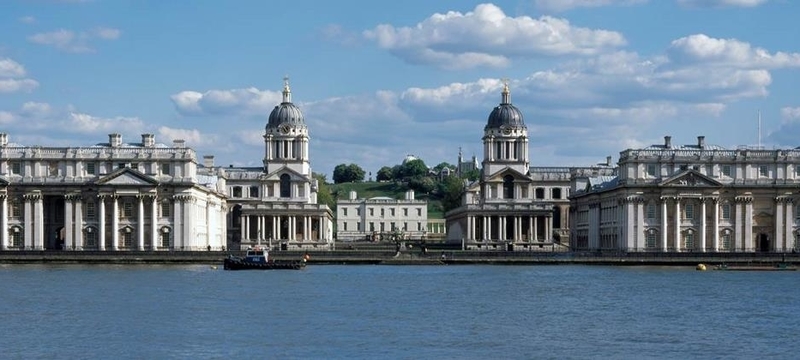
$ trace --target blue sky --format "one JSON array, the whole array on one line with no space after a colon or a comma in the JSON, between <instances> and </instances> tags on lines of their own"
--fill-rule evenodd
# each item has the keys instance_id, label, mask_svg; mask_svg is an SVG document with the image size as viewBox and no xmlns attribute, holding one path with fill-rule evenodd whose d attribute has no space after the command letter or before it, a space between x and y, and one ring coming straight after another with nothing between
<instances>
[{"instance_id":1,"label":"blue sky","mask_svg":"<svg viewBox=\"0 0 800 360\"><path fill-rule=\"evenodd\" d=\"M536 166L586 166L601 162L609 155L616 161L620 151L660 143L667 134L678 144L695 143L699 134L709 143L729 148L760 144L768 148L800 146L800 41L800 2L785 0L543 0L481 2L477 1L279 1L7 0L0 3L0 131L8 133L10 142L32 146L83 146L107 141L107 133L120 132L124 141L139 142L141 133L155 133L157 142L167 143L180 138L202 155L215 155L217 165L258 166L263 156L263 133L269 112L280 100L283 77L289 75L294 101L303 110L311 135L311 163L314 171L330 175L337 164L355 163L374 175L381 166L399 164L407 153L416 155L432 166L444 161L454 164L460 147L466 157L482 156L482 131L491 110L499 102L502 79L509 79L512 101L523 113L530 137L531 163Z\"/></svg>"}]
</instances>

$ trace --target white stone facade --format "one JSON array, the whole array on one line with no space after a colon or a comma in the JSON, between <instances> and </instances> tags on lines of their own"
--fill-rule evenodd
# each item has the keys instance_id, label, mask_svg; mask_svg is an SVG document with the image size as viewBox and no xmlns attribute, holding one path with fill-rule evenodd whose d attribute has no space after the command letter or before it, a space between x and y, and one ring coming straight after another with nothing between
<instances>
[{"instance_id":1,"label":"white stone facade","mask_svg":"<svg viewBox=\"0 0 800 360\"><path fill-rule=\"evenodd\" d=\"M264 166L255 168L224 168L231 211L228 217L228 225L231 246L242 248L259 244L281 249L297 249L320 250L333 249L333 214L326 204L317 204L318 183L312 176L309 152L309 132L300 109L291 102L291 93L287 78L283 90L283 102L272 111L264 135L265 147Z\"/></svg>"},{"instance_id":2,"label":"white stone facade","mask_svg":"<svg viewBox=\"0 0 800 360\"><path fill-rule=\"evenodd\" d=\"M575 179L576 191L572 196L573 227L571 243L576 250L610 250L636 252L784 252L798 249L800 201L800 149L782 149L768 150L744 147L732 150L706 144L704 136L699 136L695 145L672 146L671 137L667 136L663 144L620 152L618 177Z\"/></svg>"},{"instance_id":3,"label":"white stone facade","mask_svg":"<svg viewBox=\"0 0 800 360\"><path fill-rule=\"evenodd\" d=\"M0 247L4 250L83 250L106 251L129 250L220 250L225 245L226 233L225 222L226 200L221 190L225 180L212 173L199 174L195 152L178 139L170 146L156 143L153 134L143 134L141 143L123 143L121 134L109 134L109 143L101 143L93 146L63 147L28 146L9 143L9 136L4 133L0 135Z\"/></svg>"},{"instance_id":4,"label":"white stone facade","mask_svg":"<svg viewBox=\"0 0 800 360\"><path fill-rule=\"evenodd\" d=\"M427 201L415 199L414 190L408 190L405 195L404 199L395 199L387 197L378 197L366 199L359 199L354 191L350 192L348 200L337 200L337 241L345 241L364 240L373 241L402 239L409 240L426 240L428 234Z\"/></svg>"}]
</instances>

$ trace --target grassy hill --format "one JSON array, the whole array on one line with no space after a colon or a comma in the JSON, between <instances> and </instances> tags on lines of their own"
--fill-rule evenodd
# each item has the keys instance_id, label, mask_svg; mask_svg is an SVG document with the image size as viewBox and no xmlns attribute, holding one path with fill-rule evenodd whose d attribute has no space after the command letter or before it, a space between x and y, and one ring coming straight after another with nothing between
<instances>
[{"instance_id":1,"label":"grassy hill","mask_svg":"<svg viewBox=\"0 0 800 360\"><path fill-rule=\"evenodd\" d=\"M352 183L328 184L332 195L336 199L348 199L350 191L357 191L357 198L369 198L382 196L397 199L404 199L407 188L405 185L395 182L362 182L360 183ZM415 193L415 200L428 200L428 219L439 219L443 218L442 206L440 200L434 196L426 194Z\"/></svg>"}]
</instances>

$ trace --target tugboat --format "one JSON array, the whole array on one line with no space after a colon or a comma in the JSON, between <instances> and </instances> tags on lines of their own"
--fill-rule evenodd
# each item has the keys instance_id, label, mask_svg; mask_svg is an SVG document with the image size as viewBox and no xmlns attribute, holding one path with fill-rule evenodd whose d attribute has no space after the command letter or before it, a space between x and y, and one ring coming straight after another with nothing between
<instances>
[{"instance_id":1,"label":"tugboat","mask_svg":"<svg viewBox=\"0 0 800 360\"><path fill-rule=\"evenodd\" d=\"M255 247L247 250L245 257L241 257L230 255L224 260L224 270L299 270L305 268L308 259L308 255L303 256L302 260L296 261L277 261L269 259L268 250L259 247Z\"/></svg>"}]
</instances>

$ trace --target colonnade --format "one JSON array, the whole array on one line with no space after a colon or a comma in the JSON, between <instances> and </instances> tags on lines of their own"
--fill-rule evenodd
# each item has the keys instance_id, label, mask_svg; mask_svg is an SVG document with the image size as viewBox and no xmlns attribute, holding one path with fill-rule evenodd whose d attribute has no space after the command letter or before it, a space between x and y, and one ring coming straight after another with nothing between
<instances>
[{"instance_id":1,"label":"colonnade","mask_svg":"<svg viewBox=\"0 0 800 360\"><path fill-rule=\"evenodd\" d=\"M519 215L505 215L493 216L469 215L466 219L467 223L465 239L507 241L520 242L524 241L537 242L543 241L548 242L552 240L552 216L546 215L529 215L525 216ZM506 230L510 226L514 235L508 239ZM539 231L540 225L544 231L544 238L539 238ZM527 228L524 227L525 220L527 220ZM497 231L493 232L494 227Z\"/></svg>"},{"instance_id":2,"label":"colonnade","mask_svg":"<svg viewBox=\"0 0 800 360\"><path fill-rule=\"evenodd\" d=\"M305 240L310 241L324 241L330 225L324 215L252 215L242 214L240 221L242 230L241 233L241 242L247 242L270 239L275 240L301 241ZM288 233L285 238L281 233L281 226L285 219ZM317 235L312 238L312 226L315 221L318 223ZM255 234L252 234L250 230L253 223L255 224Z\"/></svg>"}]
</instances>

